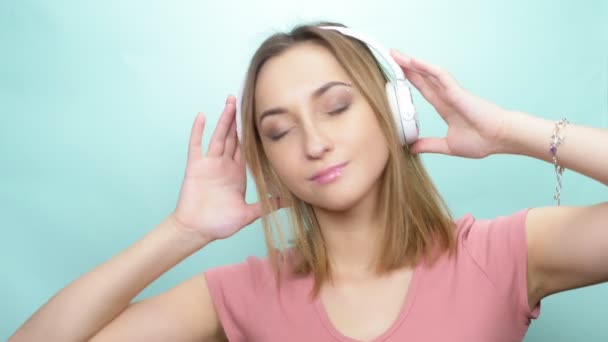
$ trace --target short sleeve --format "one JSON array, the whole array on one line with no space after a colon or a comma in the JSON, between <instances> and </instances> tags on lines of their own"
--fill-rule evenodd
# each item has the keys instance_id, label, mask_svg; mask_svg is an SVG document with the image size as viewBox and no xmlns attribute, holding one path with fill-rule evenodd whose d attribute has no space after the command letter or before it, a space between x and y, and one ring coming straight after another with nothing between
<instances>
[{"instance_id":1,"label":"short sleeve","mask_svg":"<svg viewBox=\"0 0 608 342\"><path fill-rule=\"evenodd\" d=\"M459 238L466 249L497 289L509 298L513 298L517 306L516 310L529 320L538 318L540 311L540 303L531 311L528 304L527 275L527 257L526 220L527 214L531 208L526 208L506 216L499 216L493 219L474 220L465 226L459 234Z\"/></svg>"},{"instance_id":2,"label":"short sleeve","mask_svg":"<svg viewBox=\"0 0 608 342\"><path fill-rule=\"evenodd\" d=\"M253 257L249 257L246 261L239 263L217 267L209 269L204 272L211 298L224 331L229 341L246 341L246 336L245 332L248 319L249 311L253 302L255 275L252 269L252 261Z\"/></svg>"}]
</instances>

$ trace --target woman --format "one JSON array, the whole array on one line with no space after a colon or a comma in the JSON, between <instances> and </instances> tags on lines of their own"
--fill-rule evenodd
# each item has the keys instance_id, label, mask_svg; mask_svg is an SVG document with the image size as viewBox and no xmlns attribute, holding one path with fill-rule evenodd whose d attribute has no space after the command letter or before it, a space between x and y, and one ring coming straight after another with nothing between
<instances>
[{"instance_id":1,"label":"woman","mask_svg":"<svg viewBox=\"0 0 608 342\"><path fill-rule=\"evenodd\" d=\"M608 131L559 122L559 124L524 113L504 109L468 93L445 71L392 50L392 55L407 77L450 126L446 138L423 138L402 149L384 90L386 78L367 47L356 40L315 25L301 25L289 33L271 36L254 55L247 76L242 104L242 142L238 142L235 118L235 99L230 95L205 155L200 147L206 118L198 114L192 128L186 172L177 206L172 214L134 245L64 288L43 306L14 334L10 341L202 341L227 339L231 341L373 341L395 340L440 341L522 341L531 319L539 316L541 299L558 292L608 281L608 204L579 207L528 208L490 220L477 220L469 214L455 221L420 163L418 153L438 153L475 159L501 153L525 155L554 163L608 184L608 155L599 146L608 145ZM251 257L242 263L215 268L188 280L165 293L136 303L130 302L145 287L176 264L213 241L227 238L262 216L269 250L268 258ZM294 245L276 251L274 243L285 240L265 216L281 207L289 208ZM260 203L246 204L244 198L246 181L245 158L255 179ZM550 151L547 145L554 128L567 142L555 138Z\"/></svg>"}]
</instances>

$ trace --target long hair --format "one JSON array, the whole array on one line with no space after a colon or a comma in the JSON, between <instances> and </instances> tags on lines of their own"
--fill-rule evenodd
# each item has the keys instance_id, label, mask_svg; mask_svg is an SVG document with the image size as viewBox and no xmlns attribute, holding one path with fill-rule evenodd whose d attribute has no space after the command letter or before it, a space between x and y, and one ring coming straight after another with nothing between
<instances>
[{"instance_id":1,"label":"long hair","mask_svg":"<svg viewBox=\"0 0 608 342\"><path fill-rule=\"evenodd\" d=\"M313 42L329 50L353 81L354 85L370 105L388 142L389 158L380 180L379 203L381 222L385 229L379 259L376 270L379 275L401 267L416 265L424 254L431 264L439 254L433 252L456 252L456 240L453 218L448 206L435 187L418 156L411 154L408 148L401 146L385 92L387 76L366 45L334 31L318 28L324 25L345 26L337 23L322 22L300 25L285 33L275 33L264 41L252 57L246 76L241 106L242 110L242 135L241 148L256 185L258 198L265 213L272 213L262 218L269 260L279 281L286 244L284 232L277 216L277 196L291 204L287 209L294 250L299 257L290 271L299 274L312 274L314 278L313 296L318 295L322 283L331 278L328 255L322 232L311 205L296 197L284 186L266 157L254 119L256 107L254 99L256 80L263 65L270 59L280 55L291 47L304 42Z\"/></svg>"}]
</instances>

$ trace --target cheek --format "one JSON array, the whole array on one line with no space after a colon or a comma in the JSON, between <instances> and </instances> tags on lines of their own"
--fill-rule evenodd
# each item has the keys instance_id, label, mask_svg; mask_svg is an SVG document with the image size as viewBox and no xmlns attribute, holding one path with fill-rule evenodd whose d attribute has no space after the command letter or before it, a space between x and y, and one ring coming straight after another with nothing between
<instances>
[{"instance_id":1,"label":"cheek","mask_svg":"<svg viewBox=\"0 0 608 342\"><path fill-rule=\"evenodd\" d=\"M384 168L389 155L389 150L387 144L387 140L373 112L369 109L368 115L358 121L357 134L353 134L353 139L357 140L353 142L356 151L361 151L360 155L365 159L364 166L368 172L375 174Z\"/></svg>"},{"instance_id":2,"label":"cheek","mask_svg":"<svg viewBox=\"0 0 608 342\"><path fill-rule=\"evenodd\" d=\"M288 185L292 183L296 177L300 177L300 171L298 167L296 167L302 163L296 160L296 153L291 152L281 148L271 148L268 150L266 150L267 156L271 166L282 182Z\"/></svg>"},{"instance_id":3,"label":"cheek","mask_svg":"<svg viewBox=\"0 0 608 342\"><path fill-rule=\"evenodd\" d=\"M357 116L355 120L350 121L349 128L348 130L344 130L344 133L348 135L348 139L358 147L364 149L364 150L375 149L382 147L386 148L386 138L384 135L376 117L372 110L369 106L364 106Z\"/></svg>"}]
</instances>

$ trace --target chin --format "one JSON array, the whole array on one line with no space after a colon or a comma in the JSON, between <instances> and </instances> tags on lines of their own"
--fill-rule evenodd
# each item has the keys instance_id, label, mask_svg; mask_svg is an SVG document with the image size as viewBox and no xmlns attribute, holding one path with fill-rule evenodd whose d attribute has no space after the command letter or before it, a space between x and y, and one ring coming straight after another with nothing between
<instances>
[{"instance_id":1,"label":"chin","mask_svg":"<svg viewBox=\"0 0 608 342\"><path fill-rule=\"evenodd\" d=\"M325 201L318 203L309 203L314 207L324 211L337 212L342 212L347 211L354 206L354 202L340 201L336 200L338 201Z\"/></svg>"},{"instance_id":2,"label":"chin","mask_svg":"<svg viewBox=\"0 0 608 342\"><path fill-rule=\"evenodd\" d=\"M357 205L366 195L365 191L362 189L355 188L351 186L343 189L336 188L326 191L320 191L313 194L308 194L307 198L303 198L303 200L313 206L322 210L339 212L342 211L346 211Z\"/></svg>"}]
</instances>

